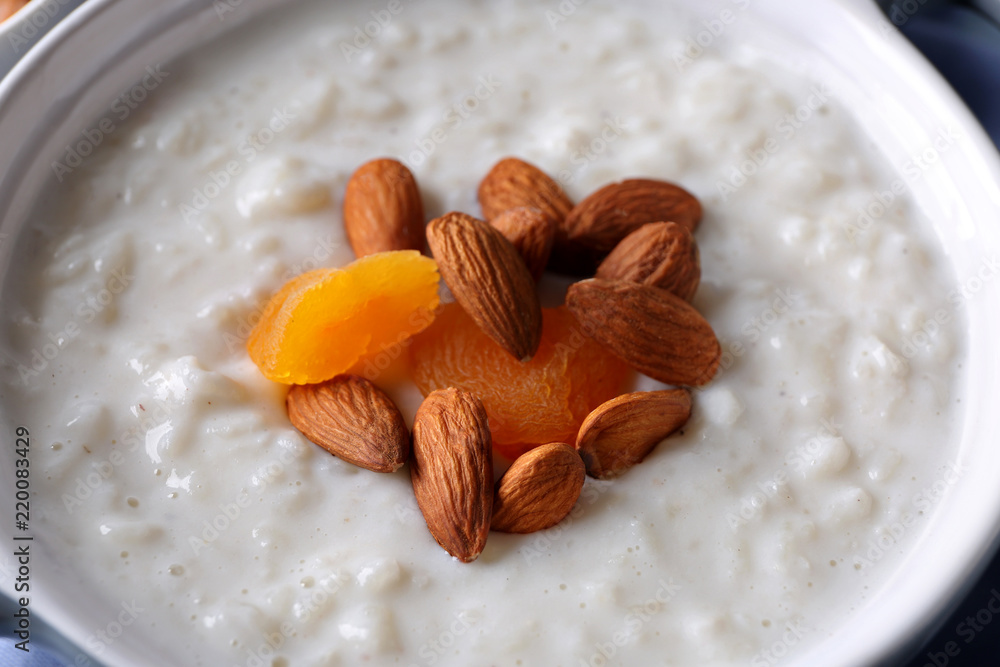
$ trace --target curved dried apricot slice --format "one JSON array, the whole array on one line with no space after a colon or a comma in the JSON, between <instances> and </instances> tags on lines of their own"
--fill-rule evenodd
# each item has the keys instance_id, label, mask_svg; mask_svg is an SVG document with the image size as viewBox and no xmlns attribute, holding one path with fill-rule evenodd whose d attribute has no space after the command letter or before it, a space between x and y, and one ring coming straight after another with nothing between
<instances>
[{"instance_id":1,"label":"curved dried apricot slice","mask_svg":"<svg viewBox=\"0 0 1000 667\"><path fill-rule=\"evenodd\" d=\"M329 268L312 270L289 281L272 298L250 335L247 346L251 358L268 379L288 384L306 384L322 382L346 371L361 359L399 343L430 325L439 302L438 291L439 276L435 261L411 249L373 254L357 260L341 269Z\"/></svg>"},{"instance_id":2,"label":"curved dried apricot slice","mask_svg":"<svg viewBox=\"0 0 1000 667\"><path fill-rule=\"evenodd\" d=\"M590 411L618 394L629 371L628 367L586 336L572 314L564 307L543 309L543 333L538 351L529 362L521 363L483 333L461 307L454 303L443 306L432 326L413 339L410 351L412 377L424 396L437 389L456 387L475 393L482 400L488 415L495 449L510 460L539 445L556 441L574 442L579 427Z\"/></svg>"}]
</instances>

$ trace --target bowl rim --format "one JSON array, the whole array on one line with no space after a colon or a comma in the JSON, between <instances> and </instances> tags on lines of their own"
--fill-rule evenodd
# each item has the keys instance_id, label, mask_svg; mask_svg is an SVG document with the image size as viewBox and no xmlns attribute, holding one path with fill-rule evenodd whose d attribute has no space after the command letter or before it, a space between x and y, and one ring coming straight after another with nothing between
<instances>
[{"instance_id":1,"label":"bowl rim","mask_svg":"<svg viewBox=\"0 0 1000 667\"><path fill-rule=\"evenodd\" d=\"M61 23L67 15L81 5L86 0L30 0L0 24L0 41L6 42L9 52L0 53L0 78L6 76L13 68L45 34Z\"/></svg>"}]
</instances>

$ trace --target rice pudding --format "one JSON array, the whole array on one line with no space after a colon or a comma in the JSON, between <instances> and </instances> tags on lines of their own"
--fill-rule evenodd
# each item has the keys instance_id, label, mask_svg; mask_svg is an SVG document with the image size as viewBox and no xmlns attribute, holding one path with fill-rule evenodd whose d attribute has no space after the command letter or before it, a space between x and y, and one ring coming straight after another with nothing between
<instances>
[{"instance_id":1,"label":"rice pudding","mask_svg":"<svg viewBox=\"0 0 1000 667\"><path fill-rule=\"evenodd\" d=\"M520 0L454 5L438 2L310 3L283 8L176 62L150 65L148 96L108 102L114 128L86 160L67 154L53 165L53 186L23 238L17 266L28 288L5 296L4 405L32 430L35 538L91 582L95 596L136 609L128 629L164 649L150 664L235 665L432 665L774 664L827 639L886 582L963 466L956 461L957 389L965 342L952 269L905 191L882 194L901 176L886 164L825 83L805 78L753 48L752 22L709 51L689 48L702 22L677 10L596 3L549 11ZM351 261L339 214L344 185L357 165L379 155L396 156L415 171L430 218L455 209L477 214L476 184L498 158L517 154L551 173L575 200L623 176L646 176L679 182L701 199L707 214L697 233L704 277L694 301L724 345L723 369L694 399L694 414L684 430L617 481L588 482L572 514L554 529L526 536L492 533L480 559L468 566L448 557L427 533L406 472L376 476L328 455L289 426L282 387L266 381L246 355L245 339L268 298L290 277L312 268ZM414 387L380 375L409 421L421 399ZM114 639L105 632L110 618L96 618L86 649L100 659ZM542 284L550 301L558 301L568 281L548 275ZM638 390L663 386L640 379Z\"/></svg>"}]
</instances>

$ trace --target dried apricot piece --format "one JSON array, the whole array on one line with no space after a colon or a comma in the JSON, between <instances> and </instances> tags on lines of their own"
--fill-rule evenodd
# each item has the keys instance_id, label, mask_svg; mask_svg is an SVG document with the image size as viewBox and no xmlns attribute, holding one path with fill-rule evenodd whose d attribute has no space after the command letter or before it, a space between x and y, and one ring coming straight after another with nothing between
<instances>
[{"instance_id":1,"label":"dried apricot piece","mask_svg":"<svg viewBox=\"0 0 1000 667\"><path fill-rule=\"evenodd\" d=\"M439 302L438 291L439 276L435 261L411 249L371 254L341 268L327 268L310 271L289 281L271 299L249 337L247 347L251 358L268 379L287 384L308 384L322 382L348 370L358 361L399 343L430 325Z\"/></svg>"},{"instance_id":2,"label":"dried apricot piece","mask_svg":"<svg viewBox=\"0 0 1000 667\"><path fill-rule=\"evenodd\" d=\"M591 410L618 395L629 370L626 365L583 334L582 328L566 307L543 309L543 332L538 350L530 362L520 363L485 334L457 304L444 305L431 327L413 339L410 349L411 371L414 382L425 396L436 389L458 387L478 395L486 408L495 447L503 456L512 459L539 445L555 441L574 442L579 427Z\"/></svg>"}]
</instances>

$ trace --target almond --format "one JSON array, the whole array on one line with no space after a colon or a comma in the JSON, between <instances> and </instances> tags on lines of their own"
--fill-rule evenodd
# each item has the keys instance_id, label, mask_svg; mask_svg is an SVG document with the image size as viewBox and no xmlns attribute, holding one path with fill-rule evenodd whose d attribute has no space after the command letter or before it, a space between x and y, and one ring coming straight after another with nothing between
<instances>
[{"instance_id":1,"label":"almond","mask_svg":"<svg viewBox=\"0 0 1000 667\"><path fill-rule=\"evenodd\" d=\"M692 234L681 225L671 222L659 222L644 225L624 238L604 260L598 268L595 277L607 280L618 280L649 285L667 290L686 301L690 302L698 288L701 273L698 247Z\"/></svg>"},{"instance_id":2,"label":"almond","mask_svg":"<svg viewBox=\"0 0 1000 667\"><path fill-rule=\"evenodd\" d=\"M540 279L548 262L556 232L556 222L537 208L517 207L506 211L490 220L490 224L501 232L512 244L521 256L535 281Z\"/></svg>"},{"instance_id":3,"label":"almond","mask_svg":"<svg viewBox=\"0 0 1000 667\"><path fill-rule=\"evenodd\" d=\"M440 273L457 301L483 331L520 361L527 361L534 355L540 342L542 325L541 308L534 281L518 251L496 228L463 213L453 212L430 222L427 229L428 244L439 266Z\"/></svg>"},{"instance_id":4,"label":"almond","mask_svg":"<svg viewBox=\"0 0 1000 667\"><path fill-rule=\"evenodd\" d=\"M398 408L384 392L365 378L344 374L319 384L293 385L285 399L290 422L310 440L336 456L355 465L377 472L393 472L403 465L408 458L410 446L408 429Z\"/></svg>"},{"instance_id":5,"label":"almond","mask_svg":"<svg viewBox=\"0 0 1000 667\"><path fill-rule=\"evenodd\" d=\"M691 413L691 394L685 389L629 393L619 396L604 403L591 412L581 426L577 439L576 447L586 467L587 474L599 479L609 479L618 476L634 465L640 463L655 446L686 423Z\"/></svg>"},{"instance_id":6,"label":"almond","mask_svg":"<svg viewBox=\"0 0 1000 667\"><path fill-rule=\"evenodd\" d=\"M574 448L564 443L550 443L535 448L517 458L496 484L493 506L492 529L500 532L517 533L529 533L548 528L557 524L570 512L579 497L585 480L585 468L582 459Z\"/></svg>"},{"instance_id":7,"label":"almond","mask_svg":"<svg viewBox=\"0 0 1000 667\"><path fill-rule=\"evenodd\" d=\"M415 180L409 169L397 160L384 158L368 162L354 172L347 184L343 205L343 214L345 229L349 242L357 257L385 251L410 249L422 251L424 244L424 214L422 200Z\"/></svg>"},{"instance_id":8,"label":"almond","mask_svg":"<svg viewBox=\"0 0 1000 667\"><path fill-rule=\"evenodd\" d=\"M451 388L435 391L427 396L417 411L414 421L411 478L416 499L432 536L448 553L464 562L471 562L479 556L485 545L492 517L493 491L492 441L485 409L477 397L464 390Z\"/></svg>"},{"instance_id":9,"label":"almond","mask_svg":"<svg viewBox=\"0 0 1000 667\"><path fill-rule=\"evenodd\" d=\"M604 186L578 203L566 217L558 230L550 264L554 269L576 275L586 275L592 273L599 262L626 236L646 223L671 220L693 232L702 216L701 205L694 196L679 186L665 181L649 179L630 179Z\"/></svg>"},{"instance_id":10,"label":"almond","mask_svg":"<svg viewBox=\"0 0 1000 667\"><path fill-rule=\"evenodd\" d=\"M2 22L16 13L25 5L27 4L28 0L0 0L0 22Z\"/></svg>"},{"instance_id":11,"label":"almond","mask_svg":"<svg viewBox=\"0 0 1000 667\"><path fill-rule=\"evenodd\" d=\"M666 290L646 285L616 281L591 279L572 284L567 293L566 304L576 317L587 334L641 373L667 384L697 386L707 383L716 374L721 358L721 347L709 323L689 304Z\"/></svg>"},{"instance_id":12,"label":"almond","mask_svg":"<svg viewBox=\"0 0 1000 667\"><path fill-rule=\"evenodd\" d=\"M478 195L484 218L490 221L509 209L521 207L529 207L538 209L559 225L574 206L571 201L558 183L534 165L514 157L508 157L499 161L486 175L479 186Z\"/></svg>"}]
</instances>

